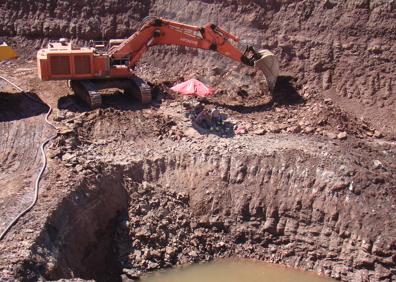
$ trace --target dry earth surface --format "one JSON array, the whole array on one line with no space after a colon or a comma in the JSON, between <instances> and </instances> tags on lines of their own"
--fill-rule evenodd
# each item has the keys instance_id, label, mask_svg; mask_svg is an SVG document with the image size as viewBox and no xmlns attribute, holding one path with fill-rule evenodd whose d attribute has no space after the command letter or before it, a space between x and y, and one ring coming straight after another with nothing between
<instances>
[{"instance_id":1,"label":"dry earth surface","mask_svg":"<svg viewBox=\"0 0 396 282\"><path fill-rule=\"evenodd\" d=\"M21 281L72 279L111 281L135 279L142 273L156 269L225 257L244 257L278 263L315 272L344 281L396 281L396 222L395 218L396 156L395 78L396 72L396 1L341 1L275 1L101 1L0 1L0 36L18 48L21 59L0 64L0 73L30 92L27 97L4 85L0 93L0 225L1 229L31 201L33 182L41 163L38 145L54 131L43 123L47 107L36 102L40 100L55 108L51 118L60 131L48 149L49 165L42 182L38 204L16 224L0 243L0 280ZM198 25L211 21L236 34L259 49L268 47L281 59L282 73L273 97L260 90L261 74L212 53L176 47L157 48L147 53L136 72L153 86L154 102L147 107L142 107L125 95L113 92L105 96L103 108L91 111L71 96L65 82L40 82L36 73L34 58L36 49L52 39L68 37L82 43L88 40L129 36L136 30L144 17L153 15ZM173 95L167 88L174 83L194 76L218 89L216 96L203 102L208 107L218 107L236 129L223 136L195 129L186 115L195 101Z\"/></svg>"}]
</instances>

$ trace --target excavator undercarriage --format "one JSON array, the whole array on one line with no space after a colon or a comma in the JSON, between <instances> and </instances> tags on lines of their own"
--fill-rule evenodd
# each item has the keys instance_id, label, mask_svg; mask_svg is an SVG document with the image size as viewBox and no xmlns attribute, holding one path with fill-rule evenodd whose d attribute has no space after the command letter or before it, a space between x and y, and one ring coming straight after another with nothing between
<instances>
[{"instance_id":1,"label":"excavator undercarriage","mask_svg":"<svg viewBox=\"0 0 396 282\"><path fill-rule=\"evenodd\" d=\"M74 93L78 97L87 104L93 109L100 107L102 104L102 96L100 90L116 88L123 90L125 94L129 95L140 102L142 104L148 104L152 101L151 89L149 85L143 80L136 76L135 77L120 79L106 79L84 80L70 80L70 87Z\"/></svg>"},{"instance_id":2,"label":"excavator undercarriage","mask_svg":"<svg viewBox=\"0 0 396 282\"><path fill-rule=\"evenodd\" d=\"M145 52L152 47L162 45L175 45L214 51L241 63L259 69L265 74L270 91L274 88L279 71L279 63L275 56L268 50L257 51L249 45L243 53L231 42L240 42L238 38L213 24L208 24L202 27L193 26L175 22L160 18L151 18L144 22L143 27L127 39L119 39L83 47L78 47L64 39L54 43L49 43L48 47L38 51L37 55L38 71L39 77L43 80L69 80L73 92L93 108L101 107L101 100L100 90L111 88L118 88L131 95L143 103L151 103L151 91L149 86L141 79L136 76L133 70Z\"/></svg>"}]
</instances>

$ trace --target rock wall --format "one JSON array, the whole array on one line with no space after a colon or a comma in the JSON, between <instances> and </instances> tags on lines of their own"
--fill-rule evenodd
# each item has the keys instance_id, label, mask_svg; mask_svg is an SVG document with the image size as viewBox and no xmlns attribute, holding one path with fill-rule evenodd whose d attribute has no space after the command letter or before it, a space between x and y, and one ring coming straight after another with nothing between
<instances>
[{"instance_id":1,"label":"rock wall","mask_svg":"<svg viewBox=\"0 0 396 282\"><path fill-rule=\"evenodd\" d=\"M209 246L191 245L183 249L196 251L202 261L208 253L215 256L232 255L284 263L291 266L313 271L346 281L377 281L383 279L391 279L394 266L395 242L392 238L394 233L392 219L380 216L377 209L387 201L386 197L379 196L372 198L369 192L374 187L359 176L366 170L346 163L328 163L320 157L307 159L304 155L290 151L263 156L245 155L234 154L230 156L203 153L193 157L185 155L149 161L145 167L144 179L188 195L190 211L193 218L181 218L178 225L183 227L183 219L190 221L190 226L181 229L188 233L208 233ZM384 229L375 229L379 215L384 221ZM222 249L212 242L225 242L226 248ZM183 255L188 257L189 252L185 251ZM191 262L196 260L190 256ZM371 213L367 209L370 205Z\"/></svg>"},{"instance_id":2,"label":"rock wall","mask_svg":"<svg viewBox=\"0 0 396 282\"><path fill-rule=\"evenodd\" d=\"M360 118L366 119L379 130L396 137L395 120L395 102L396 46L395 1L379 0L375 1L361 0L346 1L332 0L321 1L309 0L296 0L202 1L173 0L131 1L118 0L112 1L15 1L7 0L1 3L0 36L9 38L31 54L32 50L31 46L38 48L49 38L67 37L81 40L119 38L126 37L133 33L140 24L143 18L156 15L187 23L199 25L209 22L213 22L239 36L246 43L251 44L257 48L269 48L281 59L282 73L294 76L297 80L300 94L306 98L328 96L334 99L342 108ZM251 91L257 90L257 81L249 75L249 70L211 53L181 48L158 48L146 55L142 63L144 70L139 70L142 76L150 80L161 81L180 78L182 76L196 76L219 88L232 89L239 87L245 88ZM26 39L34 40L36 44L27 43Z\"/></svg>"}]
</instances>

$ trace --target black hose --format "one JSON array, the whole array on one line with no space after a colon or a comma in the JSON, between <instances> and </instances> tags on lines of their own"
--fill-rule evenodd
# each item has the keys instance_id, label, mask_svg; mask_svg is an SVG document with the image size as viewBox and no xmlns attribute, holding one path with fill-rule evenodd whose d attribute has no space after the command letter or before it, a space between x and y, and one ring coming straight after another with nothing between
<instances>
[{"instance_id":1,"label":"black hose","mask_svg":"<svg viewBox=\"0 0 396 282\"><path fill-rule=\"evenodd\" d=\"M45 152L45 146L52 140L57 136L57 133L48 138L40 145L40 149L42 157L43 164L35 181L34 190L34 195L32 203L26 208L17 215L6 227L0 234L0 242L4 238L11 228L19 219L33 208L37 202L38 198L39 190L39 185L43 174L47 166L47 158ZM38 100L31 97L24 91L18 86L7 79L1 76L0 75L0 79L4 80L15 88L28 98L37 103L47 106L49 109L45 117L45 122L58 132L58 130L55 125L52 124L48 119L52 111L51 107L43 102Z\"/></svg>"}]
</instances>

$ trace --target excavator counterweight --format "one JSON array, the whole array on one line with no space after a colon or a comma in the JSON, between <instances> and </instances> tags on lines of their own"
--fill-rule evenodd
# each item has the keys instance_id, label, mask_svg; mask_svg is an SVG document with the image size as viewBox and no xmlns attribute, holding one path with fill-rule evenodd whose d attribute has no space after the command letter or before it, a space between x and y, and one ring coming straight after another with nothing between
<instances>
[{"instance_id":1,"label":"excavator counterweight","mask_svg":"<svg viewBox=\"0 0 396 282\"><path fill-rule=\"evenodd\" d=\"M48 47L38 51L37 55L38 75L43 80L70 80L73 91L93 108L100 106L101 100L99 90L107 88L120 88L136 97L144 103L151 102L147 84L134 75L134 68L142 56L149 48L159 45L176 45L215 51L234 60L259 69L263 72L267 79L269 89L273 90L279 71L278 60L269 50L255 51L253 47L247 47L243 53L231 43L240 42L238 38L213 24L207 24L202 27L183 24L160 18L151 18L143 24L142 28L126 40L110 40L106 45L102 42L88 47L77 47L63 39L54 43L49 43Z\"/></svg>"}]
</instances>

